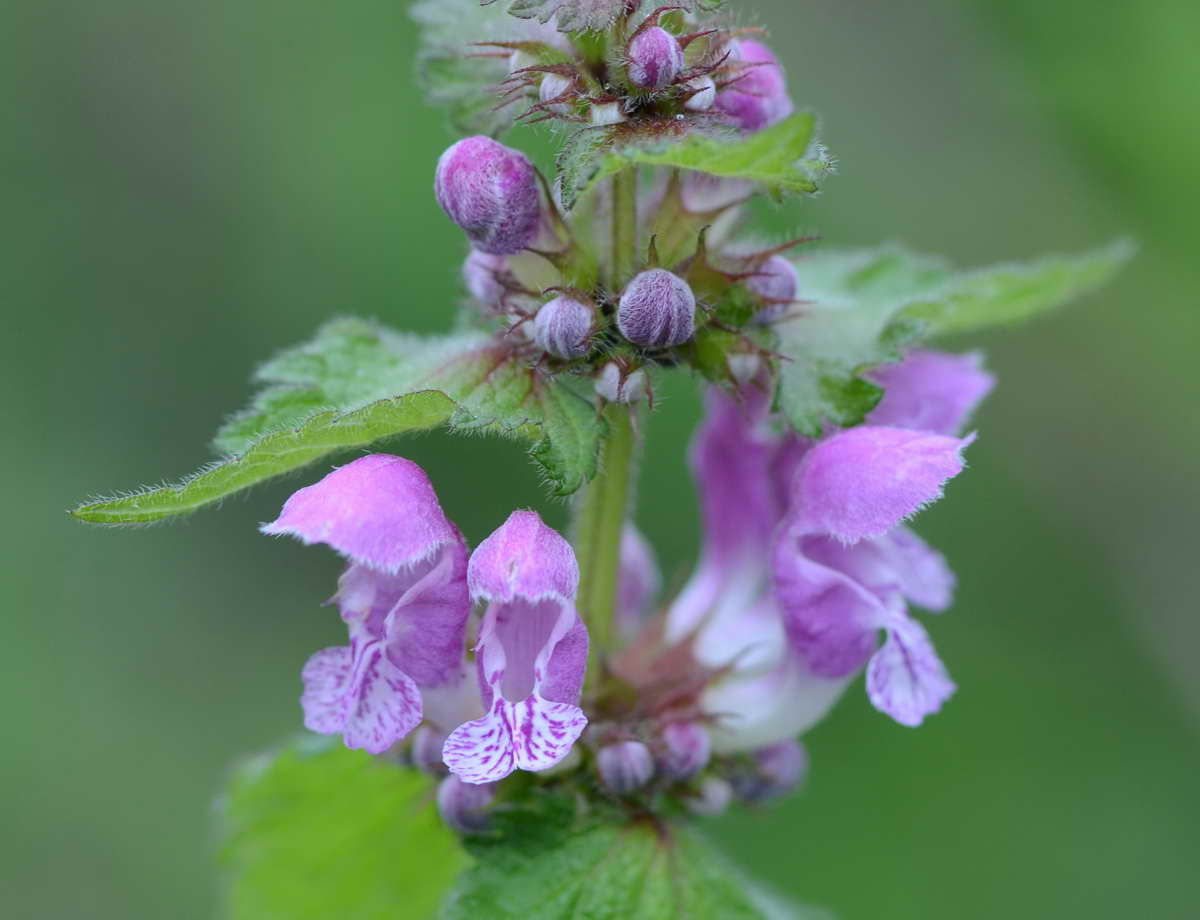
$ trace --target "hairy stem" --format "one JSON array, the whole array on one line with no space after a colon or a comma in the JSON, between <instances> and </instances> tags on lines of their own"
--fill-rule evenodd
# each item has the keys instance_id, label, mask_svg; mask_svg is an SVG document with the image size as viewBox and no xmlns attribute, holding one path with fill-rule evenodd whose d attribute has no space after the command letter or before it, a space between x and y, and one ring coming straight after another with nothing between
<instances>
[{"instance_id":1,"label":"hairy stem","mask_svg":"<svg viewBox=\"0 0 1200 920\"><path fill-rule=\"evenodd\" d=\"M620 290L634 275L638 262L637 191L637 167L628 167L612 176L613 207L612 212L612 258L613 272L612 283L615 290Z\"/></svg>"},{"instance_id":2,"label":"hairy stem","mask_svg":"<svg viewBox=\"0 0 1200 920\"><path fill-rule=\"evenodd\" d=\"M589 668L589 683L600 676L602 668L597 666L612 646L618 587L621 541L633 487L636 439L628 407L611 403L604 412L610 427L610 436L602 449L600 471L586 489L576 506L573 529L574 543L581 569L581 581L578 600L580 609L589 631L594 665Z\"/></svg>"}]
</instances>

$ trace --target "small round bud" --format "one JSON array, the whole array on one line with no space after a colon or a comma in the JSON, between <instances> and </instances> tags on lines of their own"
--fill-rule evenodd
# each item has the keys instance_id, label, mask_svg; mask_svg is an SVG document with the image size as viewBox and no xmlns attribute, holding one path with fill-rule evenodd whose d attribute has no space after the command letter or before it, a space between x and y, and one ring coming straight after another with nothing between
<instances>
[{"instance_id":1,"label":"small round bud","mask_svg":"<svg viewBox=\"0 0 1200 920\"><path fill-rule=\"evenodd\" d=\"M618 327L623 335L635 344L647 347L673 347L689 340L694 335L696 302L693 292L685 280L663 269L652 269L636 275L623 292L618 305Z\"/></svg>"},{"instance_id":2,"label":"small round bud","mask_svg":"<svg viewBox=\"0 0 1200 920\"><path fill-rule=\"evenodd\" d=\"M663 773L674 780L681 781L694 777L707 765L711 755L710 739L707 731L700 725L694 722L675 722L666 726L662 733L664 753L660 760L660 765Z\"/></svg>"},{"instance_id":3,"label":"small round bud","mask_svg":"<svg viewBox=\"0 0 1200 920\"><path fill-rule=\"evenodd\" d=\"M495 797L495 783L474 784L465 783L453 774L443 779L438 788L436 796L438 810L444 822L453 829L464 834L476 833L486 830L490 824L486 810Z\"/></svg>"},{"instance_id":4,"label":"small round bud","mask_svg":"<svg viewBox=\"0 0 1200 920\"><path fill-rule=\"evenodd\" d=\"M542 78L539 88L539 101L545 105L548 110L558 114L567 114L573 109L572 105L566 101L553 102L571 89L573 81L569 78L556 73L545 73Z\"/></svg>"},{"instance_id":5,"label":"small round bud","mask_svg":"<svg viewBox=\"0 0 1200 920\"><path fill-rule=\"evenodd\" d=\"M537 236L541 219L541 206L536 169L525 155L483 136L475 136L459 141L443 153L438 163L435 180L435 192L438 202L450 218L463 229L476 249L492 255L507 255L519 252L531 244Z\"/></svg>"},{"instance_id":6,"label":"small round bud","mask_svg":"<svg viewBox=\"0 0 1200 920\"><path fill-rule=\"evenodd\" d=\"M729 116L745 131L757 131L781 120L792 113L794 106L788 93L784 72L772 51L760 42L743 39L732 43L730 49L730 62L739 66L732 82L718 94L715 101L717 108Z\"/></svg>"},{"instance_id":7,"label":"small round bud","mask_svg":"<svg viewBox=\"0 0 1200 920\"><path fill-rule=\"evenodd\" d=\"M597 755L597 766L601 780L608 789L618 795L627 794L645 785L652 777L654 773L653 757L646 745L637 741L626 741L608 745L600 750Z\"/></svg>"},{"instance_id":8,"label":"small round bud","mask_svg":"<svg viewBox=\"0 0 1200 920\"><path fill-rule=\"evenodd\" d=\"M808 769L808 758L805 749L798 741L789 739L753 752L753 763L750 768L731 778L738 797L747 802L756 803L779 797L793 790L803 781Z\"/></svg>"},{"instance_id":9,"label":"small round bud","mask_svg":"<svg viewBox=\"0 0 1200 920\"><path fill-rule=\"evenodd\" d=\"M586 355L590 349L594 322L594 308L590 305L562 294L540 307L534 321L534 340L538 347L557 358L572 359Z\"/></svg>"},{"instance_id":10,"label":"small round bud","mask_svg":"<svg viewBox=\"0 0 1200 920\"><path fill-rule=\"evenodd\" d=\"M690 93L683 106L690 111L704 112L712 108L716 98L716 85L710 76L701 76L688 82L686 89Z\"/></svg>"},{"instance_id":11,"label":"small round bud","mask_svg":"<svg viewBox=\"0 0 1200 920\"><path fill-rule=\"evenodd\" d=\"M447 769L443 762L442 751L446 739L446 735L437 731L425 723L416 729L412 736L410 755L412 765L423 772L436 776L446 775Z\"/></svg>"},{"instance_id":12,"label":"small round bud","mask_svg":"<svg viewBox=\"0 0 1200 920\"><path fill-rule=\"evenodd\" d=\"M762 361L759 355L751 352L729 354L726 363L731 376L738 384L744 384L755 378L761 369Z\"/></svg>"},{"instance_id":13,"label":"small round bud","mask_svg":"<svg viewBox=\"0 0 1200 920\"><path fill-rule=\"evenodd\" d=\"M503 256L492 255L472 249L463 264L462 275L466 288L473 298L481 304L492 309L498 308L506 292L504 279L510 275L507 259Z\"/></svg>"},{"instance_id":14,"label":"small round bud","mask_svg":"<svg viewBox=\"0 0 1200 920\"><path fill-rule=\"evenodd\" d=\"M796 266L783 257L775 254L769 258L745 280L746 287L753 293L775 305L783 305L795 301L799 282Z\"/></svg>"},{"instance_id":15,"label":"small round bud","mask_svg":"<svg viewBox=\"0 0 1200 920\"><path fill-rule=\"evenodd\" d=\"M610 362L603 367L595 382L596 393L607 401L625 404L637 403L646 393L646 376L643 370L636 370L626 374L616 363Z\"/></svg>"},{"instance_id":16,"label":"small round bud","mask_svg":"<svg viewBox=\"0 0 1200 920\"><path fill-rule=\"evenodd\" d=\"M651 26L636 33L629 43L627 50L629 77L636 86L646 89L658 89L671 85L684 67L684 52L678 41L669 32L658 26Z\"/></svg>"},{"instance_id":17,"label":"small round bud","mask_svg":"<svg viewBox=\"0 0 1200 920\"><path fill-rule=\"evenodd\" d=\"M734 794L733 789L729 782L718 777L711 776L704 779L700 785L697 796L687 798L686 803L689 810L695 814L705 817L715 817L724 813L732 802Z\"/></svg>"},{"instance_id":18,"label":"small round bud","mask_svg":"<svg viewBox=\"0 0 1200 920\"><path fill-rule=\"evenodd\" d=\"M591 106L590 115L592 125L599 127L623 123L626 119L619 101L596 103Z\"/></svg>"}]
</instances>

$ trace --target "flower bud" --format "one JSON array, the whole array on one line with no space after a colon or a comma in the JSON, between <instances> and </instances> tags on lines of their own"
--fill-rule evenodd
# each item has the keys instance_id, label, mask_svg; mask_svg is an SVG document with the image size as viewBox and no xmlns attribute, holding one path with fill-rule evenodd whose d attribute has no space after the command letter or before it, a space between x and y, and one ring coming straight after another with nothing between
<instances>
[{"instance_id":1,"label":"flower bud","mask_svg":"<svg viewBox=\"0 0 1200 920\"><path fill-rule=\"evenodd\" d=\"M637 31L629 43L627 50L629 77L636 86L646 89L658 89L671 85L684 67L684 52L678 41L668 32L657 25Z\"/></svg>"},{"instance_id":2,"label":"flower bud","mask_svg":"<svg viewBox=\"0 0 1200 920\"><path fill-rule=\"evenodd\" d=\"M425 724L418 727L413 734L410 755L412 765L423 772L436 776L446 775L447 769L443 763L442 752L446 735Z\"/></svg>"},{"instance_id":3,"label":"flower bud","mask_svg":"<svg viewBox=\"0 0 1200 920\"><path fill-rule=\"evenodd\" d=\"M644 371L639 369L626 374L620 366L612 361L603 367L595 382L596 393L607 401L630 405L640 400L646 393L646 376Z\"/></svg>"},{"instance_id":4,"label":"flower bud","mask_svg":"<svg viewBox=\"0 0 1200 920\"><path fill-rule=\"evenodd\" d=\"M438 163L435 180L435 192L438 202L450 218L463 229L476 249L491 255L507 255L519 252L531 244L537 236L541 219L541 206L536 169L524 154L483 136L475 136L459 141L443 153Z\"/></svg>"},{"instance_id":5,"label":"flower bud","mask_svg":"<svg viewBox=\"0 0 1200 920\"><path fill-rule=\"evenodd\" d=\"M466 783L453 774L443 779L438 788L436 796L438 810L444 822L456 831L466 834L475 833L488 829L489 818L485 810L495 798L495 783L474 784Z\"/></svg>"},{"instance_id":6,"label":"flower bud","mask_svg":"<svg viewBox=\"0 0 1200 920\"><path fill-rule=\"evenodd\" d=\"M796 267L787 259L779 255L774 255L769 258L745 280L746 287L756 295L774 304L785 304L795 301L798 287L798 276Z\"/></svg>"},{"instance_id":7,"label":"flower bud","mask_svg":"<svg viewBox=\"0 0 1200 920\"><path fill-rule=\"evenodd\" d=\"M711 776L704 779L700 786L697 796L686 799L686 804L689 810L695 814L705 817L713 817L718 816L725 812L733 799L733 789L729 782L718 777Z\"/></svg>"},{"instance_id":8,"label":"flower bud","mask_svg":"<svg viewBox=\"0 0 1200 920\"><path fill-rule=\"evenodd\" d=\"M472 249L462 266L462 277L468 291L475 300L492 310L499 306L506 292L503 280L510 275L507 259L503 256L492 255Z\"/></svg>"},{"instance_id":9,"label":"flower bud","mask_svg":"<svg viewBox=\"0 0 1200 920\"><path fill-rule=\"evenodd\" d=\"M602 103L595 103L591 105L590 116L592 125L600 127L623 123L626 119L619 100Z\"/></svg>"},{"instance_id":10,"label":"flower bud","mask_svg":"<svg viewBox=\"0 0 1200 920\"><path fill-rule=\"evenodd\" d=\"M751 352L741 352L728 355L726 362L730 375L738 384L746 384L757 376L762 366L762 360L758 354Z\"/></svg>"},{"instance_id":11,"label":"flower bud","mask_svg":"<svg viewBox=\"0 0 1200 920\"><path fill-rule=\"evenodd\" d=\"M758 803L784 795L796 788L803 781L808 769L808 759L806 751L799 741L789 739L752 752L752 766L731 778L738 798L750 803Z\"/></svg>"},{"instance_id":12,"label":"flower bud","mask_svg":"<svg viewBox=\"0 0 1200 920\"><path fill-rule=\"evenodd\" d=\"M694 171L687 171L682 175L680 189L681 199L684 209L690 214L706 214L725 209L745 201L753 195L755 190L755 183L749 180L727 178Z\"/></svg>"},{"instance_id":13,"label":"flower bud","mask_svg":"<svg viewBox=\"0 0 1200 920\"><path fill-rule=\"evenodd\" d=\"M557 358L570 359L581 357L590 351L594 320L594 307L566 295L561 295L543 305L539 310L534 321L534 340L539 348Z\"/></svg>"},{"instance_id":14,"label":"flower bud","mask_svg":"<svg viewBox=\"0 0 1200 920\"><path fill-rule=\"evenodd\" d=\"M662 733L664 752L660 760L660 765L663 773L672 779L680 781L687 780L698 774L707 765L711 754L709 734L702 726L694 722L673 722L665 727Z\"/></svg>"},{"instance_id":15,"label":"flower bud","mask_svg":"<svg viewBox=\"0 0 1200 920\"><path fill-rule=\"evenodd\" d=\"M622 334L632 343L646 347L673 347L689 340L694 335L694 317L696 302L692 290L685 280L663 269L651 269L636 276L627 286L620 299L618 309L618 326Z\"/></svg>"},{"instance_id":16,"label":"flower bud","mask_svg":"<svg viewBox=\"0 0 1200 920\"><path fill-rule=\"evenodd\" d=\"M654 766L651 754L645 744L637 741L624 741L605 746L597 753L597 766L602 783L612 792L619 795L627 794L645 785L654 775Z\"/></svg>"},{"instance_id":17,"label":"flower bud","mask_svg":"<svg viewBox=\"0 0 1200 920\"><path fill-rule=\"evenodd\" d=\"M539 101L545 105L548 110L558 114L566 114L572 111L573 106L568 102L553 102L571 89L573 81L569 78L556 73L545 73L542 78L539 88Z\"/></svg>"},{"instance_id":18,"label":"flower bud","mask_svg":"<svg viewBox=\"0 0 1200 920\"><path fill-rule=\"evenodd\" d=\"M757 131L781 120L792 113L794 106L788 93L783 70L772 51L760 42L743 39L732 43L730 49L730 62L738 66L732 82L718 94L715 101L717 108L729 116L745 131Z\"/></svg>"},{"instance_id":19,"label":"flower bud","mask_svg":"<svg viewBox=\"0 0 1200 920\"><path fill-rule=\"evenodd\" d=\"M683 105L688 110L701 112L711 110L716 98L716 85L710 76L701 76L688 82L686 89L690 94Z\"/></svg>"}]
</instances>

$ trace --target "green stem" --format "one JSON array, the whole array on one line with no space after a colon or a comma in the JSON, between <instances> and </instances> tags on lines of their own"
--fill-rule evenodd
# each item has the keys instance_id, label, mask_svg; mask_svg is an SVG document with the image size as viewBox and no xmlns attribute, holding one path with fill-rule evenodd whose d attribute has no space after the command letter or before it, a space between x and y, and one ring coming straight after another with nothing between
<instances>
[{"instance_id":1,"label":"green stem","mask_svg":"<svg viewBox=\"0 0 1200 920\"><path fill-rule=\"evenodd\" d=\"M613 207L612 212L612 243L613 287L619 290L634 276L638 262L637 191L637 167L628 167L612 176Z\"/></svg>"},{"instance_id":2,"label":"green stem","mask_svg":"<svg viewBox=\"0 0 1200 920\"><path fill-rule=\"evenodd\" d=\"M611 432L602 450L599 472L586 489L576 507L573 530L575 547L581 571L578 605L588 628L593 656L593 667L589 667L589 682L599 677L603 669L596 666L612 646L619 574L621 540L631 498L635 461L635 438L629 407L611 403L604 412Z\"/></svg>"}]
</instances>

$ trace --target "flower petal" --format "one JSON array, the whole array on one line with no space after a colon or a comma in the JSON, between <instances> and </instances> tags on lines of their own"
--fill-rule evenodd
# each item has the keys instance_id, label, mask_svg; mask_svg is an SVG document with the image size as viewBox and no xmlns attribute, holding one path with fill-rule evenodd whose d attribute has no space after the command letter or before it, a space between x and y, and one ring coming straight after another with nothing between
<instances>
[{"instance_id":1,"label":"flower petal","mask_svg":"<svg viewBox=\"0 0 1200 920\"><path fill-rule=\"evenodd\" d=\"M512 704L512 729L516 767L530 771L547 770L566 757L586 726L588 721L581 708L569 703L552 702L535 693L520 703Z\"/></svg>"},{"instance_id":2,"label":"flower petal","mask_svg":"<svg viewBox=\"0 0 1200 920\"><path fill-rule=\"evenodd\" d=\"M973 441L973 436L963 439L901 429L863 426L838 432L812 448L801 463L794 486L795 506L808 532L829 534L847 543L868 537L881 536L929 503L941 497L944 483L964 469L961 451Z\"/></svg>"},{"instance_id":3,"label":"flower petal","mask_svg":"<svg viewBox=\"0 0 1200 920\"><path fill-rule=\"evenodd\" d=\"M957 433L968 417L995 385L995 378L982 369L982 356L977 352L961 355L914 349L901 363L879 366L866 375L885 389L883 398L867 418L868 425L905 428L949 435Z\"/></svg>"},{"instance_id":4,"label":"flower petal","mask_svg":"<svg viewBox=\"0 0 1200 920\"><path fill-rule=\"evenodd\" d=\"M483 718L466 723L451 733L444 746L443 757L447 767L463 781L474 784L498 781L517 769L536 771L548 769L566 757L588 722L581 709L568 703L552 703L535 693L517 703L511 703L497 695L488 714Z\"/></svg>"},{"instance_id":5,"label":"flower petal","mask_svg":"<svg viewBox=\"0 0 1200 920\"><path fill-rule=\"evenodd\" d=\"M561 535L544 524L538 514L532 511L515 511L505 523L482 542L471 556L468 569L468 581L473 600L508 601L518 598L534 601L549 599L572 602L578 589L579 570L572 547Z\"/></svg>"},{"instance_id":6,"label":"flower petal","mask_svg":"<svg viewBox=\"0 0 1200 920\"><path fill-rule=\"evenodd\" d=\"M617 613L618 624L622 634L627 639L631 639L643 625L651 606L661 587L661 577L652 547L641 532L631 523L627 523L622 534L618 588Z\"/></svg>"},{"instance_id":7,"label":"flower petal","mask_svg":"<svg viewBox=\"0 0 1200 920\"><path fill-rule=\"evenodd\" d=\"M887 640L871 659L867 669L867 692L873 705L903 725L914 727L920 725L925 716L935 713L956 689L923 627L905 614L899 612L889 623Z\"/></svg>"},{"instance_id":8,"label":"flower petal","mask_svg":"<svg viewBox=\"0 0 1200 920\"><path fill-rule=\"evenodd\" d=\"M343 730L345 723L345 695L352 671L352 653L350 648L344 646L323 649L310 657L302 671L304 690L301 698L305 727L312 731L323 734L336 734Z\"/></svg>"},{"instance_id":9,"label":"flower petal","mask_svg":"<svg viewBox=\"0 0 1200 920\"><path fill-rule=\"evenodd\" d=\"M448 737L443 748L443 759L447 767L464 782L478 784L497 781L509 775L515 768L515 758L512 741L511 720L508 704L500 697L496 697L487 716L460 725Z\"/></svg>"},{"instance_id":10,"label":"flower petal","mask_svg":"<svg viewBox=\"0 0 1200 920\"><path fill-rule=\"evenodd\" d=\"M943 555L931 547L909 528L901 526L874 541L887 560L900 591L910 602L931 611L940 612L946 610L952 602L956 580Z\"/></svg>"},{"instance_id":11,"label":"flower petal","mask_svg":"<svg viewBox=\"0 0 1200 920\"><path fill-rule=\"evenodd\" d=\"M374 453L335 470L313 485L299 490L287 500L277 520L260 528L265 534L290 534L306 544L325 543L354 561L391 574L429 558L439 547L462 539L443 514L430 481L419 466L401 457Z\"/></svg>"}]
</instances>

